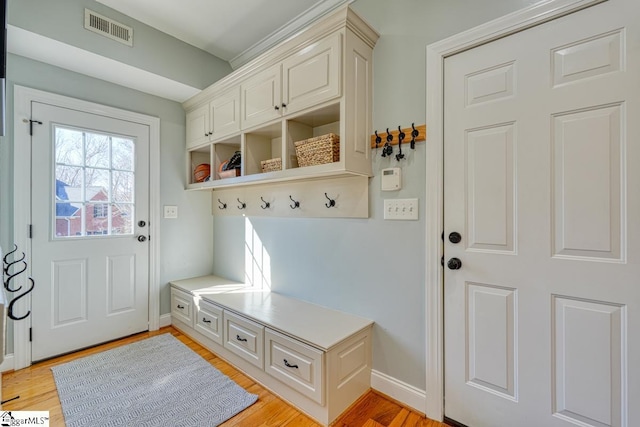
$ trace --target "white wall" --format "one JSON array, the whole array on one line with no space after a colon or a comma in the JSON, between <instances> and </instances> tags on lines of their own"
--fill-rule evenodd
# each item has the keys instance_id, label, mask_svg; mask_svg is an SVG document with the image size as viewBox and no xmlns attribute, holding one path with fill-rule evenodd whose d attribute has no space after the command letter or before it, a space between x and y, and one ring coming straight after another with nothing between
<instances>
[{"instance_id":1,"label":"white wall","mask_svg":"<svg viewBox=\"0 0 640 427\"><path fill-rule=\"evenodd\" d=\"M373 340L373 369L419 389L425 390L425 233L424 202L426 191L425 164L425 143L421 142L413 152L405 146L406 159L398 162L393 158L382 158L378 152L374 159L373 170L375 175L370 181L370 218L365 220L341 219L289 219L249 218L269 257L273 290L326 306L361 315L375 321ZM424 124L426 120L426 45L531 4L536 0L392 0L356 0L351 6L381 34L374 51L374 129L381 131L389 127L409 127L411 123ZM214 221L214 270L217 274L243 281L245 272L245 223L243 218L216 217ZM415 222L384 221L381 216L384 198L420 198L420 220ZM403 189L397 192L380 192L380 169L402 166Z\"/></svg>"}]
</instances>

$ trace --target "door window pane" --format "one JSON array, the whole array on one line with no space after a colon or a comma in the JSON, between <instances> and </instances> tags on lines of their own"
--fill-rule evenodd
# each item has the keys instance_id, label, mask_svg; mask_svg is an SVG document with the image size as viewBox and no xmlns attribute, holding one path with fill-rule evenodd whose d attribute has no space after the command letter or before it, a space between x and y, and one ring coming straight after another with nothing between
<instances>
[{"instance_id":1,"label":"door window pane","mask_svg":"<svg viewBox=\"0 0 640 427\"><path fill-rule=\"evenodd\" d=\"M93 236L133 235L134 230L133 226L135 179L134 139L92 132L88 130L66 128L55 125L54 132L55 162L54 211L55 222L53 233L54 238Z\"/></svg>"}]
</instances>

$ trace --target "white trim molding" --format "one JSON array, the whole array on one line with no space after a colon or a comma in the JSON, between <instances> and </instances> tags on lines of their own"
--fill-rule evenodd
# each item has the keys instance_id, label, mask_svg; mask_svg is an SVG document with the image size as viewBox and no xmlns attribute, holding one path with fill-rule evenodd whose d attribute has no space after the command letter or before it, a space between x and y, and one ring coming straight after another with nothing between
<instances>
[{"instance_id":1,"label":"white trim molding","mask_svg":"<svg viewBox=\"0 0 640 427\"><path fill-rule=\"evenodd\" d=\"M161 315L159 318L159 328L170 326L172 325L172 318L170 313L168 313Z\"/></svg>"},{"instance_id":2,"label":"white trim molding","mask_svg":"<svg viewBox=\"0 0 640 427\"><path fill-rule=\"evenodd\" d=\"M376 370L371 370L371 387L375 390L418 412L423 413L423 409L426 404L426 392L422 390Z\"/></svg>"},{"instance_id":3,"label":"white trim molding","mask_svg":"<svg viewBox=\"0 0 640 427\"><path fill-rule=\"evenodd\" d=\"M426 319L427 323L426 334L426 393L425 414L431 419L442 421L444 417L444 361L443 270L440 259L443 255L442 236L444 220L443 213L443 146L444 142L443 117L444 62L445 58L495 40L608 0L544 0L526 8L427 46L426 61L426 120L428 132L426 150L426 254Z\"/></svg>"},{"instance_id":4,"label":"white trim molding","mask_svg":"<svg viewBox=\"0 0 640 427\"><path fill-rule=\"evenodd\" d=\"M159 329L160 317L159 285L160 269L159 251L160 245L160 123L159 118L63 96L21 86L15 84L14 89L14 210L14 242L25 252L28 262L32 256L31 242L27 233L31 209L31 138L28 131L28 121L31 117L31 102L38 102L134 122L149 126L150 135L150 189L149 200L150 206L149 232L152 237L149 242L149 330ZM29 339L30 321L14 321L14 344L13 363L16 370L29 366L31 362L31 347ZM31 299L29 294L16 303L16 308L19 313L28 312L31 307ZM32 274L29 266L28 275Z\"/></svg>"}]
</instances>

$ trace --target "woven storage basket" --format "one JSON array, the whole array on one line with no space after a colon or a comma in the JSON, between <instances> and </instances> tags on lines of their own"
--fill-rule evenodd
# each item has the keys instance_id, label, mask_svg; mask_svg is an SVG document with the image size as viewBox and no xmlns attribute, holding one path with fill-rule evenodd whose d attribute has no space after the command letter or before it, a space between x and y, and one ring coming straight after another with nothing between
<instances>
[{"instance_id":1,"label":"woven storage basket","mask_svg":"<svg viewBox=\"0 0 640 427\"><path fill-rule=\"evenodd\" d=\"M339 136L333 133L294 142L299 167L311 166L316 165L335 162L340 160L340 149Z\"/></svg>"},{"instance_id":2,"label":"woven storage basket","mask_svg":"<svg viewBox=\"0 0 640 427\"><path fill-rule=\"evenodd\" d=\"M262 172L280 171L282 168L282 162L281 158L272 158L274 159L265 160L261 161L261 164Z\"/></svg>"}]
</instances>

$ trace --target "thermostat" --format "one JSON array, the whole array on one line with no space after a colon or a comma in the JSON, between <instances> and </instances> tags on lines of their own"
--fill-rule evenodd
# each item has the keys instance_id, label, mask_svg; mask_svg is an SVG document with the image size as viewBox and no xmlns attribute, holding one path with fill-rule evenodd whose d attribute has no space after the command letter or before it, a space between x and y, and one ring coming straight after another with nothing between
<instances>
[{"instance_id":1,"label":"thermostat","mask_svg":"<svg viewBox=\"0 0 640 427\"><path fill-rule=\"evenodd\" d=\"M381 191L393 191L401 189L401 168L387 168L382 170L381 181Z\"/></svg>"}]
</instances>

